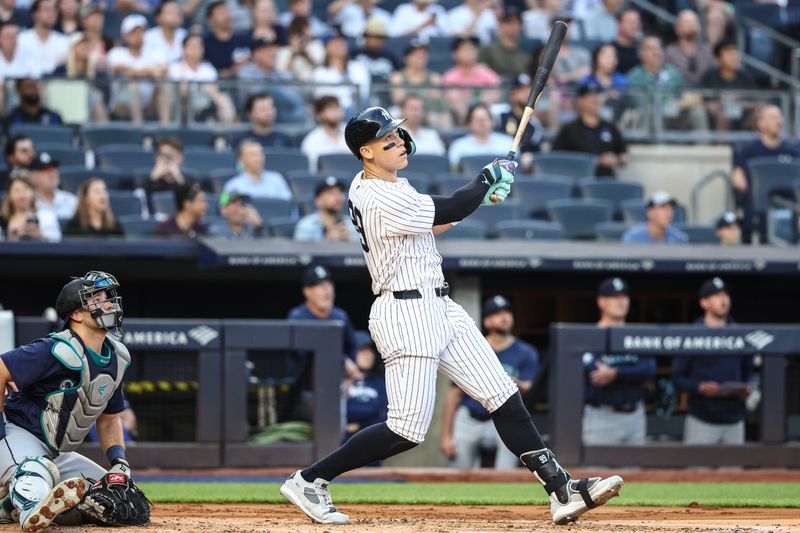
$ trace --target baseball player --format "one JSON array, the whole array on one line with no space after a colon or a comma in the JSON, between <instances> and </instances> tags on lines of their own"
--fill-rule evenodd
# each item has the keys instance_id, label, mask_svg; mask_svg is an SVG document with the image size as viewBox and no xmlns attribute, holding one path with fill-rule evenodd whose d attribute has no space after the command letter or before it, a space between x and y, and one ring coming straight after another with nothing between
<instances>
[{"instance_id":1,"label":"baseball player","mask_svg":"<svg viewBox=\"0 0 800 533\"><path fill-rule=\"evenodd\" d=\"M418 193L397 171L405 168L416 147L408 132L399 127L404 120L394 118L383 108L373 107L357 113L346 125L345 140L352 153L363 162L363 170L356 175L350 184L348 207L359 236L376 297L370 312L369 330L384 360L389 404L387 421L364 428L335 451L309 467L290 476L280 489L281 494L317 523L347 524L350 517L337 511L331 500L328 483L340 474L411 449L424 440L433 412L437 370L441 370L458 386L488 410L504 444L534 473L549 495L553 523L563 525L617 495L624 482L621 477L572 479L544 444L527 411L516 386L469 315L451 299L441 268L441 259L433 236L463 219L480 206L506 199L514 179L516 163L498 159L486 165L479 174L450 196L433 196Z\"/></svg>"},{"instance_id":2,"label":"baseball player","mask_svg":"<svg viewBox=\"0 0 800 533\"><path fill-rule=\"evenodd\" d=\"M459 468L479 468L482 448L496 449L495 469L513 469L519 465L519 460L501 441L493 423L491 414L476 400L466 395L454 383L448 391L444 411L441 441L441 450L451 461L451 466ZM482 308L483 324L486 331L486 339L505 370L523 395L530 390L539 368L539 353L533 346L515 337L512 333L514 322L510 301L499 294L486 300Z\"/></svg>"},{"instance_id":3,"label":"baseball player","mask_svg":"<svg viewBox=\"0 0 800 533\"><path fill-rule=\"evenodd\" d=\"M56 309L66 329L6 353L0 357L0 390L9 389L10 393L0 400L3 417L0 421L0 479L3 495L0 505L0 523L18 521L24 531L40 531L56 520L67 523L94 523L100 525L148 525L150 516L150 503L133 482L125 452L122 426L119 413L125 409L121 383L131 359L126 346L106 335L109 331L121 333L122 310L117 281L111 274L92 270L83 276L70 280L61 290L56 302ZM95 423L101 445L111 465L109 472L75 451Z\"/></svg>"}]
</instances>

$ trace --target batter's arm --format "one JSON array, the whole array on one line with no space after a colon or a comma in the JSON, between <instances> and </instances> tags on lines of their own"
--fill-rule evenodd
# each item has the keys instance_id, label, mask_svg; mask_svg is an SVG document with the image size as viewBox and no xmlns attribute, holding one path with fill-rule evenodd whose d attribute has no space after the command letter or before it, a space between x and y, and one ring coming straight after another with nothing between
<instances>
[{"instance_id":1,"label":"batter's arm","mask_svg":"<svg viewBox=\"0 0 800 533\"><path fill-rule=\"evenodd\" d=\"M451 385L446 395L443 418L441 442L441 451L449 459L453 459L456 454L456 449L452 437L454 418L456 410L462 398L463 392L457 386Z\"/></svg>"},{"instance_id":2,"label":"batter's arm","mask_svg":"<svg viewBox=\"0 0 800 533\"><path fill-rule=\"evenodd\" d=\"M433 226L432 231L434 235L438 235L445 232L450 229L456 225L455 223L447 223L449 224L445 224Z\"/></svg>"}]
</instances>

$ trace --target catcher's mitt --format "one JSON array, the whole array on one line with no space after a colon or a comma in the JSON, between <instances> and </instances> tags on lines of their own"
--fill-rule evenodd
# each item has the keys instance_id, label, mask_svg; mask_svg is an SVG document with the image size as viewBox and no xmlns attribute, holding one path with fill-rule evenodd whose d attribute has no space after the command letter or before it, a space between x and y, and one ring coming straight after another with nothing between
<instances>
[{"instance_id":1,"label":"catcher's mitt","mask_svg":"<svg viewBox=\"0 0 800 533\"><path fill-rule=\"evenodd\" d=\"M93 483L86 493L84 499L78 507L91 522L99 525L114 526L145 526L150 523L151 503L144 494L136 485L130 476L115 472L109 472L100 480Z\"/></svg>"}]
</instances>

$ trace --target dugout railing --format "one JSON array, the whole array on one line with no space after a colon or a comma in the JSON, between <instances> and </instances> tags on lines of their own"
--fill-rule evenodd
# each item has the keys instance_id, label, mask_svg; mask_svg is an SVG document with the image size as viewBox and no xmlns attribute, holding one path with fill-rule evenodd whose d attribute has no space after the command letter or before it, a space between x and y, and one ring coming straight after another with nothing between
<instances>
[{"instance_id":1,"label":"dugout railing","mask_svg":"<svg viewBox=\"0 0 800 533\"><path fill-rule=\"evenodd\" d=\"M800 354L800 327L780 325L740 325L723 328L679 325L649 326L642 325L606 328L583 324L553 324L551 328L552 357L550 366L549 387L550 445L558 452L559 460L566 464L657 467L721 466L774 467L800 467L800 442L787 442L786 431L787 358ZM740 445L687 445L680 442L648 442L643 445L583 445L581 426L585 377L582 356L587 353L629 354L644 356L666 356L689 355L698 357L760 355L762 359L759 387L762 395L759 408L760 422L760 439Z\"/></svg>"}]
</instances>

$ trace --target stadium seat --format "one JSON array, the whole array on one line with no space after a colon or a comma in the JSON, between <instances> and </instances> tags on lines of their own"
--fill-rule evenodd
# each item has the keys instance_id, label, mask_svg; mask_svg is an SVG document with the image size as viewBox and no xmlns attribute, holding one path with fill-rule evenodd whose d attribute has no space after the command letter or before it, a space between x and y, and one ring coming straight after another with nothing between
<instances>
[{"instance_id":1,"label":"stadium seat","mask_svg":"<svg viewBox=\"0 0 800 533\"><path fill-rule=\"evenodd\" d=\"M445 239L449 240L456 239L485 239L488 233L487 224L481 221L467 219L462 221L457 225L440 234L435 238L440 239Z\"/></svg>"},{"instance_id":2,"label":"stadium seat","mask_svg":"<svg viewBox=\"0 0 800 533\"><path fill-rule=\"evenodd\" d=\"M498 238L505 239L544 240L561 240L563 233L563 228L560 224L552 222L537 220L511 220L498 222L494 227L495 232Z\"/></svg>"},{"instance_id":3,"label":"stadium seat","mask_svg":"<svg viewBox=\"0 0 800 533\"><path fill-rule=\"evenodd\" d=\"M274 217L266 220L265 222L266 226L269 230L269 235L275 237L282 237L292 239L294 235L294 229L297 221L291 217Z\"/></svg>"},{"instance_id":4,"label":"stadium seat","mask_svg":"<svg viewBox=\"0 0 800 533\"><path fill-rule=\"evenodd\" d=\"M173 191L158 191L160 192L155 192L150 195L150 204L154 213L168 216L176 213L175 196Z\"/></svg>"},{"instance_id":5,"label":"stadium seat","mask_svg":"<svg viewBox=\"0 0 800 533\"><path fill-rule=\"evenodd\" d=\"M91 124L85 125L81 128L81 137L85 146L93 150L107 145L120 144L128 144L142 146L144 135L140 125L135 125L125 126L117 124Z\"/></svg>"},{"instance_id":6,"label":"stadium seat","mask_svg":"<svg viewBox=\"0 0 800 533\"><path fill-rule=\"evenodd\" d=\"M622 218L626 223L630 225L647 221L646 214L646 202L643 200L635 200L628 200L620 202L620 209L622 213ZM685 206L677 202L674 209L673 223L678 223L686 221L687 215Z\"/></svg>"},{"instance_id":7,"label":"stadium seat","mask_svg":"<svg viewBox=\"0 0 800 533\"><path fill-rule=\"evenodd\" d=\"M471 176L477 175L484 166L496 158L500 159L504 158L507 154L482 154L480 155L467 156L462 158L459 163L459 168L462 173Z\"/></svg>"},{"instance_id":8,"label":"stadium seat","mask_svg":"<svg viewBox=\"0 0 800 533\"><path fill-rule=\"evenodd\" d=\"M467 176L458 174L451 174L438 178L433 185L439 195L452 195L455 191L468 183L471 178Z\"/></svg>"},{"instance_id":9,"label":"stadium seat","mask_svg":"<svg viewBox=\"0 0 800 533\"><path fill-rule=\"evenodd\" d=\"M62 167L59 172L61 184L61 188L70 192L77 193L81 184L88 178L97 177L103 180L109 190L132 190L135 186L135 180L132 174L127 173L115 168L94 169L90 170L82 166L77 167Z\"/></svg>"},{"instance_id":10,"label":"stadium seat","mask_svg":"<svg viewBox=\"0 0 800 533\"><path fill-rule=\"evenodd\" d=\"M639 200L643 199L644 189L640 183L625 181L611 181L591 179L579 181L579 188L582 197L586 198L606 200L613 203L615 211L615 217L621 218L621 210L622 202L629 200Z\"/></svg>"},{"instance_id":11,"label":"stadium seat","mask_svg":"<svg viewBox=\"0 0 800 533\"><path fill-rule=\"evenodd\" d=\"M534 156L534 175L544 174L565 176L577 179L589 177L594 175L597 157L586 153L562 151L554 151L547 153L539 153Z\"/></svg>"},{"instance_id":12,"label":"stadium seat","mask_svg":"<svg viewBox=\"0 0 800 533\"><path fill-rule=\"evenodd\" d=\"M142 212L142 204L139 198L131 191L109 190L109 199L110 207L115 217L132 216L141 216Z\"/></svg>"},{"instance_id":13,"label":"stadium seat","mask_svg":"<svg viewBox=\"0 0 800 533\"><path fill-rule=\"evenodd\" d=\"M285 176L292 171L309 171L310 166L308 157L303 152L298 149L288 148L273 148L265 147L265 165L268 170L272 170L280 173Z\"/></svg>"},{"instance_id":14,"label":"stadium seat","mask_svg":"<svg viewBox=\"0 0 800 533\"><path fill-rule=\"evenodd\" d=\"M800 180L800 162L796 159L777 157L759 157L749 161L748 166L750 177L750 191L752 198L754 212L757 217L766 217L771 205L770 198L774 196L780 196L795 200L795 182Z\"/></svg>"},{"instance_id":15,"label":"stadium seat","mask_svg":"<svg viewBox=\"0 0 800 533\"><path fill-rule=\"evenodd\" d=\"M595 224L594 228L596 237L597 240L603 242L620 242L624 233L629 227L626 223L613 221L611 222L603 222Z\"/></svg>"},{"instance_id":16,"label":"stadium seat","mask_svg":"<svg viewBox=\"0 0 800 533\"><path fill-rule=\"evenodd\" d=\"M86 167L86 154L84 150L66 144L36 143L36 151L40 153L45 152L49 153L54 159L58 161L61 167Z\"/></svg>"},{"instance_id":17,"label":"stadium seat","mask_svg":"<svg viewBox=\"0 0 800 533\"><path fill-rule=\"evenodd\" d=\"M236 169L224 169L221 168L217 169L210 169L205 175L206 189L219 193L223 190L225 183L237 174Z\"/></svg>"},{"instance_id":18,"label":"stadium seat","mask_svg":"<svg viewBox=\"0 0 800 533\"><path fill-rule=\"evenodd\" d=\"M516 180L512 187L511 198L520 202L524 209L523 216L544 219L548 219L547 204L551 200L566 199L571 198L574 187L574 181L570 178L555 176L545 176L534 179L526 179Z\"/></svg>"},{"instance_id":19,"label":"stadium seat","mask_svg":"<svg viewBox=\"0 0 800 533\"><path fill-rule=\"evenodd\" d=\"M154 166L155 160L155 154L151 151L146 151L141 145L129 144L108 144L100 147L94 150L97 166L105 168L111 167L125 169L131 169Z\"/></svg>"},{"instance_id":20,"label":"stadium seat","mask_svg":"<svg viewBox=\"0 0 800 533\"><path fill-rule=\"evenodd\" d=\"M259 214L264 220L276 218L291 218L296 219L297 207L293 201L273 198L252 198L248 201L255 207Z\"/></svg>"},{"instance_id":21,"label":"stadium seat","mask_svg":"<svg viewBox=\"0 0 800 533\"><path fill-rule=\"evenodd\" d=\"M199 127L187 127L179 128L157 127L148 132L148 136L153 139L153 147L160 140L170 137L174 137L180 140L184 148L191 147L207 147L211 148L215 147L217 139L225 136L215 130Z\"/></svg>"},{"instance_id":22,"label":"stadium seat","mask_svg":"<svg viewBox=\"0 0 800 533\"><path fill-rule=\"evenodd\" d=\"M329 176L333 176L342 181L347 188L348 181L353 177L347 172L334 171L313 173L303 170L290 171L284 174L294 194L297 199L313 198L317 185Z\"/></svg>"},{"instance_id":23,"label":"stadium seat","mask_svg":"<svg viewBox=\"0 0 800 533\"><path fill-rule=\"evenodd\" d=\"M474 220L481 221L487 224L488 233L491 237L496 234L495 229L496 224L505 221L512 221L518 219L521 208L520 204L511 201L507 201L496 205L488 206L481 206L468 216L470 220Z\"/></svg>"},{"instance_id":24,"label":"stadium seat","mask_svg":"<svg viewBox=\"0 0 800 533\"><path fill-rule=\"evenodd\" d=\"M717 237L715 227L708 225L675 224L675 227L687 234L689 244L721 244L718 235Z\"/></svg>"},{"instance_id":25,"label":"stadium seat","mask_svg":"<svg viewBox=\"0 0 800 533\"><path fill-rule=\"evenodd\" d=\"M20 123L11 125L9 131L9 137L17 135L24 135L32 140L38 151L42 151L38 145L46 143L53 145L68 146L72 146L74 133L72 128L67 126L32 124Z\"/></svg>"},{"instance_id":26,"label":"stadium seat","mask_svg":"<svg viewBox=\"0 0 800 533\"><path fill-rule=\"evenodd\" d=\"M560 200L552 200L546 204L551 220L562 224L564 231L564 237L568 239L591 240L596 237L594 229L595 225L601 222L611 222L613 213L613 205L609 202L603 200L583 199L564 199Z\"/></svg>"},{"instance_id":27,"label":"stadium seat","mask_svg":"<svg viewBox=\"0 0 800 533\"><path fill-rule=\"evenodd\" d=\"M426 173L435 177L439 175L445 175L450 173L450 166L449 159L445 156L441 156L429 154L415 154L410 161L411 165L410 165L414 172Z\"/></svg>"},{"instance_id":28,"label":"stadium seat","mask_svg":"<svg viewBox=\"0 0 800 533\"><path fill-rule=\"evenodd\" d=\"M364 169L362 163L351 154L347 153L339 153L335 154L331 154L321 155L318 160L318 169L320 172L333 171L345 171L350 172L354 175Z\"/></svg>"},{"instance_id":29,"label":"stadium seat","mask_svg":"<svg viewBox=\"0 0 800 533\"><path fill-rule=\"evenodd\" d=\"M423 194L429 194L433 185L433 180L429 174L422 173L401 171L401 176L407 179L410 185L419 192Z\"/></svg>"},{"instance_id":30,"label":"stadium seat","mask_svg":"<svg viewBox=\"0 0 800 533\"><path fill-rule=\"evenodd\" d=\"M149 236L158 222L153 218L145 219L140 216L132 215L126 215L122 216L118 216L117 219L124 231L126 239L135 239Z\"/></svg>"},{"instance_id":31,"label":"stadium seat","mask_svg":"<svg viewBox=\"0 0 800 533\"><path fill-rule=\"evenodd\" d=\"M189 147L184 150L184 159L186 167L200 169L209 172L214 169L229 169L233 172L236 166L236 157L234 152L229 150L225 151L217 151L212 148L198 147Z\"/></svg>"}]
</instances>

